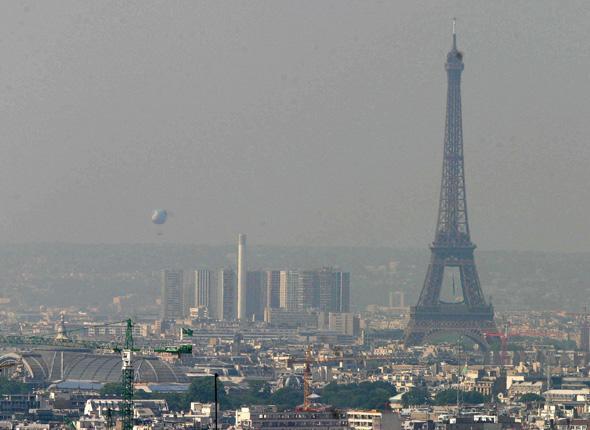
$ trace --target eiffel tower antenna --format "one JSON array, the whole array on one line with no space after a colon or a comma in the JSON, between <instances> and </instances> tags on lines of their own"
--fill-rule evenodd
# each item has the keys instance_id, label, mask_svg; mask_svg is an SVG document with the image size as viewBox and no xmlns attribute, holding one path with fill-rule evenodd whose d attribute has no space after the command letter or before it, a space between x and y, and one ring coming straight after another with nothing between
<instances>
[{"instance_id":1,"label":"eiffel tower antenna","mask_svg":"<svg viewBox=\"0 0 590 430\"><path fill-rule=\"evenodd\" d=\"M464 69L463 55L457 48L456 20L453 18L453 43L445 65L448 81L446 115L443 152L443 163L438 214L434 240L430 247L431 257L426 276L417 305L411 308L409 321L405 335L405 345L420 344L442 332L453 332L469 338L480 345L485 350L488 346L484 336L485 331L495 331L493 307L487 303L481 288L474 258L475 246L471 240L468 218L463 147L461 92L461 74ZM454 303L443 303L440 296L446 268L455 269L459 272L463 301Z\"/></svg>"},{"instance_id":2,"label":"eiffel tower antenna","mask_svg":"<svg viewBox=\"0 0 590 430\"><path fill-rule=\"evenodd\" d=\"M453 45L453 49L456 50L457 50L456 37L456 18L453 18L452 25L452 31Z\"/></svg>"}]
</instances>

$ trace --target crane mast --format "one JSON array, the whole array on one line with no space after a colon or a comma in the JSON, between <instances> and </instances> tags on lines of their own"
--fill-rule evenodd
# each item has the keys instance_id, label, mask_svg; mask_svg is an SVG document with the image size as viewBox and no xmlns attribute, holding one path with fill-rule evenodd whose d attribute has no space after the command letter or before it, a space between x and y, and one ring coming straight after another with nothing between
<instances>
[{"instance_id":1,"label":"crane mast","mask_svg":"<svg viewBox=\"0 0 590 430\"><path fill-rule=\"evenodd\" d=\"M123 392L121 408L122 422L122 430L133 430L133 394L134 370L132 358L133 354L133 337L132 333L133 325L132 320L128 318L126 327L124 348L122 350L122 382Z\"/></svg>"},{"instance_id":2,"label":"crane mast","mask_svg":"<svg viewBox=\"0 0 590 430\"><path fill-rule=\"evenodd\" d=\"M311 392L311 347L308 345L305 356L304 381L304 388L303 411L309 411L311 404L310 397L312 393Z\"/></svg>"}]
</instances>

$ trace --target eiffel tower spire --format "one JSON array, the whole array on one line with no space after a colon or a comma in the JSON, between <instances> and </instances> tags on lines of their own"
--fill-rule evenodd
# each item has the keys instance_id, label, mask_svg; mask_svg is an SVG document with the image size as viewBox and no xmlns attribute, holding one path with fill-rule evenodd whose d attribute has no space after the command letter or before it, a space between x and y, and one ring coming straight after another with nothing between
<instances>
[{"instance_id":1,"label":"eiffel tower spire","mask_svg":"<svg viewBox=\"0 0 590 430\"><path fill-rule=\"evenodd\" d=\"M461 100L461 74L464 69L463 54L457 48L456 22L453 18L452 48L448 54L445 65L448 83L442 173L438 214L434 241L431 246L431 258L422 290L417 305L411 309L410 321L406 330L406 344L416 344L443 331L458 332L474 340L483 347L487 346L484 337L485 331L494 329L492 306L486 303L481 287L474 259L475 246L471 241L468 219L464 166ZM440 298L446 268L455 268L459 273L460 283L463 300L459 303L444 303Z\"/></svg>"},{"instance_id":2,"label":"eiffel tower spire","mask_svg":"<svg viewBox=\"0 0 590 430\"><path fill-rule=\"evenodd\" d=\"M452 35L453 40L453 44L452 46L453 50L457 50L456 37L456 18L453 18Z\"/></svg>"}]
</instances>

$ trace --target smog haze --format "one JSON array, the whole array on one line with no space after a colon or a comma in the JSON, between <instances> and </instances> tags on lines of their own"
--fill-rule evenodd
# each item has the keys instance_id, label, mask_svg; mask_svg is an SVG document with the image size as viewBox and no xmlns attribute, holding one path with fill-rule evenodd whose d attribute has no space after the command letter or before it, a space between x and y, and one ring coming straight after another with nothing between
<instances>
[{"instance_id":1,"label":"smog haze","mask_svg":"<svg viewBox=\"0 0 590 430\"><path fill-rule=\"evenodd\" d=\"M589 251L590 171L590 121L588 24L590 11L585 1L450 1L416 2L354 1L160 2L143 0L120 2L70 1L51 2L5 1L0 16L0 94L1 126L0 197L4 203L0 221L0 242L150 243L157 242L232 244L238 231L246 231L255 244L424 247L432 241L440 180L445 106L446 76L443 65L451 43L451 18L457 16L458 48L464 52L465 69L462 82L463 116L468 201L473 240L481 249ZM166 208L171 216L158 237L150 218L154 208Z\"/></svg>"}]
</instances>

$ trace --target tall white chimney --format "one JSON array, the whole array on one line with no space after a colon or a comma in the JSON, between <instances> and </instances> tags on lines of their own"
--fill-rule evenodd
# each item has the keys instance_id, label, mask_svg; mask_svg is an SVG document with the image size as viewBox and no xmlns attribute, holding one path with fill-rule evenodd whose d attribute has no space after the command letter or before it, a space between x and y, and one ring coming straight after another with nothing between
<instances>
[{"instance_id":1,"label":"tall white chimney","mask_svg":"<svg viewBox=\"0 0 590 430\"><path fill-rule=\"evenodd\" d=\"M238 250L237 273L237 317L239 320L243 320L247 318L246 311L246 285L247 281L246 254L246 235L240 233L238 236Z\"/></svg>"}]
</instances>

